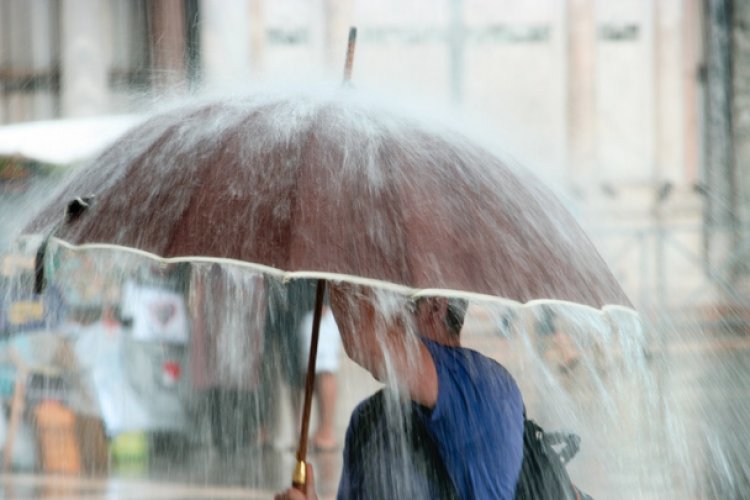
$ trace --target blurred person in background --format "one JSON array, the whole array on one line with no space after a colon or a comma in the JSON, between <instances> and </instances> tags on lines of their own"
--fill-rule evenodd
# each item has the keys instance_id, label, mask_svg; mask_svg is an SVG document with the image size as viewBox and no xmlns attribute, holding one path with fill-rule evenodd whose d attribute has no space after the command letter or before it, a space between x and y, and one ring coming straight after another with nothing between
<instances>
[{"instance_id":1,"label":"blurred person in background","mask_svg":"<svg viewBox=\"0 0 750 500\"><path fill-rule=\"evenodd\" d=\"M541 315L537 324L536 329L538 337L538 349L541 355L547 359L549 363L556 363L558 369L561 374L566 375L571 374L575 369L579 363L580 355L576 346L570 335L562 330L559 325L559 321L555 312L550 306L542 306Z\"/></svg>"},{"instance_id":2,"label":"blurred person in background","mask_svg":"<svg viewBox=\"0 0 750 500\"><path fill-rule=\"evenodd\" d=\"M311 440L311 446L314 451L334 451L338 448L335 433L335 412L337 397L337 374L340 362L341 343L339 330L329 304L324 304L321 315L318 346L315 373L315 393L318 411L318 426ZM299 335L303 346L301 364L303 371L307 365L311 343L314 311L309 311L302 320L299 327Z\"/></svg>"},{"instance_id":3,"label":"blurred person in background","mask_svg":"<svg viewBox=\"0 0 750 500\"><path fill-rule=\"evenodd\" d=\"M298 425L301 413L301 399L304 389L306 364L301 364L300 359L304 357L302 339L299 334L300 324L307 312L313 308L315 296L315 281L295 278L278 289L269 289L269 296L265 327L265 343L268 349L263 358L262 369L263 375L262 419L259 440L264 447L273 447L275 439L286 430L278 428L281 398L277 397L285 390L288 390L293 427L290 431L293 437L299 429Z\"/></svg>"},{"instance_id":4,"label":"blurred person in background","mask_svg":"<svg viewBox=\"0 0 750 500\"><path fill-rule=\"evenodd\" d=\"M255 277L248 281L238 279L229 271L214 263L207 276L201 278L198 312L191 341L192 353L191 372L194 389L200 390L209 418L212 443L221 454L235 453L244 447L255 445L262 422L262 385L261 362L263 357L266 302L265 288L262 279Z\"/></svg>"}]
</instances>

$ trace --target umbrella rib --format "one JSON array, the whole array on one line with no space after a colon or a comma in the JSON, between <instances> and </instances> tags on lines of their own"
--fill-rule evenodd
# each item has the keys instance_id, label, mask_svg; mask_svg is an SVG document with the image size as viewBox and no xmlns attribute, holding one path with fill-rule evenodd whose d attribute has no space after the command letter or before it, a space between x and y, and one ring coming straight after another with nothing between
<instances>
[{"instance_id":1,"label":"umbrella rib","mask_svg":"<svg viewBox=\"0 0 750 500\"><path fill-rule=\"evenodd\" d=\"M343 282L391 291L408 297L437 296L462 298L509 306L534 306L540 304L564 304L592 311L619 310L628 311L638 315L637 311L631 307L619 304L604 304L599 308L578 302L548 298L543 298L522 302L503 297L474 292L444 288L417 288L383 280L352 275L319 271L286 271L270 266L235 259L200 256L186 256L166 258L149 252L131 247L111 244L91 243L76 245L53 236L50 240L72 251L101 250L113 250L127 252L145 257L164 264L187 263L216 263L248 268L277 278L283 282L287 282L297 279L321 279L333 282Z\"/></svg>"}]
</instances>

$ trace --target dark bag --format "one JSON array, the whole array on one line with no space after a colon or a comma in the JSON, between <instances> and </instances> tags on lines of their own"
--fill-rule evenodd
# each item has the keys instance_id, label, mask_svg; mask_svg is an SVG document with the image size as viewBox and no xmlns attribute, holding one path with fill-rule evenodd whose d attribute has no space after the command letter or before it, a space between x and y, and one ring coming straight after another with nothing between
<instances>
[{"instance_id":1,"label":"dark bag","mask_svg":"<svg viewBox=\"0 0 750 500\"><path fill-rule=\"evenodd\" d=\"M565 466L579 450L580 437L574 434L563 433L559 432L551 433L546 432L532 420L524 419L524 450L521 470L516 488L515 500L592 500L590 496L582 492L572 483Z\"/></svg>"}]
</instances>

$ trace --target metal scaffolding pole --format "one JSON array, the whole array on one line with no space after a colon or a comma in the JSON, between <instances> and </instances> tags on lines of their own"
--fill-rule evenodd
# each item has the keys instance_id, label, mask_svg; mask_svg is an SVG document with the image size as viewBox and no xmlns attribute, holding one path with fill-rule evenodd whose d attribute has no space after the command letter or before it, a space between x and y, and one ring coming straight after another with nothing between
<instances>
[{"instance_id":1,"label":"metal scaffolding pole","mask_svg":"<svg viewBox=\"0 0 750 500\"><path fill-rule=\"evenodd\" d=\"M463 0L449 0L449 10L450 14L449 27L449 76L451 99L453 104L457 106L461 104L463 97L464 57L464 48L466 36L466 32L464 20L464 4Z\"/></svg>"},{"instance_id":2,"label":"metal scaffolding pole","mask_svg":"<svg viewBox=\"0 0 750 500\"><path fill-rule=\"evenodd\" d=\"M735 165L733 151L733 99L732 77L733 73L732 14L733 0L704 0L705 38L705 59L706 63L705 78L705 157L704 162L707 196L704 214L704 223L706 230L706 249L709 273L731 254L737 242Z\"/></svg>"}]
</instances>

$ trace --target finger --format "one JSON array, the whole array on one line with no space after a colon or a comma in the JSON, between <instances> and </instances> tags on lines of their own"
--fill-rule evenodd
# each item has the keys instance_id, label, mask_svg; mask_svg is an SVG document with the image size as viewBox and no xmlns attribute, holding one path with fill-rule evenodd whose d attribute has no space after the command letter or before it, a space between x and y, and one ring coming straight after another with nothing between
<instances>
[{"instance_id":1,"label":"finger","mask_svg":"<svg viewBox=\"0 0 750 500\"><path fill-rule=\"evenodd\" d=\"M274 500L304 500L309 497L298 490L294 489L295 488L290 488L283 492L275 495Z\"/></svg>"}]
</instances>

